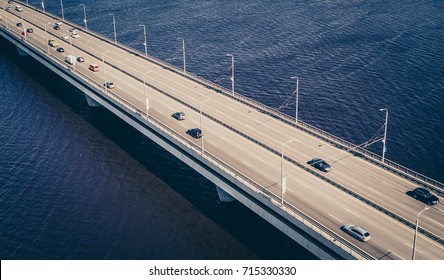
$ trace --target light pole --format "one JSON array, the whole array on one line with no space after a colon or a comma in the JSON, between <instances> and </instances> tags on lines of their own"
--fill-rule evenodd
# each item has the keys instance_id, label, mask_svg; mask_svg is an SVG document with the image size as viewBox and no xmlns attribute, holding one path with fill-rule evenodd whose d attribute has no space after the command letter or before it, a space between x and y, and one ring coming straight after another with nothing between
<instances>
[{"instance_id":1,"label":"light pole","mask_svg":"<svg viewBox=\"0 0 444 280\"><path fill-rule=\"evenodd\" d=\"M114 32L114 40L115 44L117 42L116 31L116 23L114 14L108 14L113 17Z\"/></svg>"},{"instance_id":2,"label":"light pole","mask_svg":"<svg viewBox=\"0 0 444 280\"><path fill-rule=\"evenodd\" d=\"M185 47L185 43L184 38L178 38L182 40L182 44L183 60L183 70L185 74L186 72L186 62Z\"/></svg>"},{"instance_id":3,"label":"light pole","mask_svg":"<svg viewBox=\"0 0 444 280\"><path fill-rule=\"evenodd\" d=\"M296 107L295 111L296 109L295 116L295 122L297 125L298 121L298 77L291 77L291 79L296 79Z\"/></svg>"},{"instance_id":4,"label":"light pole","mask_svg":"<svg viewBox=\"0 0 444 280\"><path fill-rule=\"evenodd\" d=\"M204 134L203 130L202 113L202 104L206 103L207 102L211 100L208 97L207 99L199 103L200 117L200 128L201 132L202 146L202 154L204 154Z\"/></svg>"},{"instance_id":5,"label":"light pole","mask_svg":"<svg viewBox=\"0 0 444 280\"><path fill-rule=\"evenodd\" d=\"M234 75L234 55L230 54L225 55L227 56L231 56L232 64L231 69L232 67L232 75L231 79L232 85L232 95L234 96L235 89L234 88L234 82L235 84Z\"/></svg>"},{"instance_id":6,"label":"light pole","mask_svg":"<svg viewBox=\"0 0 444 280\"><path fill-rule=\"evenodd\" d=\"M149 117L149 98L146 93L146 80L145 75L152 72L152 70L151 70L147 72L146 71L143 75L144 89L145 104L146 106L146 113L148 119Z\"/></svg>"},{"instance_id":7,"label":"light pole","mask_svg":"<svg viewBox=\"0 0 444 280\"><path fill-rule=\"evenodd\" d=\"M51 22L49 22L45 24L44 25L45 34L47 47L48 56L50 56L50 51L48 39L47 26L49 24L51 24Z\"/></svg>"},{"instance_id":8,"label":"light pole","mask_svg":"<svg viewBox=\"0 0 444 280\"><path fill-rule=\"evenodd\" d=\"M63 0L60 0L61 6L62 20L63 22L64 20L64 13L63 4Z\"/></svg>"},{"instance_id":9,"label":"light pole","mask_svg":"<svg viewBox=\"0 0 444 280\"><path fill-rule=\"evenodd\" d=\"M379 109L379 111L384 111L386 112L385 125L384 123L385 128L384 130L383 145L382 158L382 162L383 164L385 159L386 145L386 137L387 133L388 117L388 109L384 108L383 109Z\"/></svg>"},{"instance_id":10,"label":"light pole","mask_svg":"<svg viewBox=\"0 0 444 280\"><path fill-rule=\"evenodd\" d=\"M85 29L88 30L87 23L86 10L86 6L83 4L79 4L79 6L83 6L84 17Z\"/></svg>"},{"instance_id":11,"label":"light pole","mask_svg":"<svg viewBox=\"0 0 444 280\"><path fill-rule=\"evenodd\" d=\"M105 62L104 57L106 53L111 52L110 50L103 52L102 55L103 68L104 76L104 84L105 92L107 92L107 87L106 82L107 84L106 77L106 66Z\"/></svg>"},{"instance_id":12,"label":"light pole","mask_svg":"<svg viewBox=\"0 0 444 280\"><path fill-rule=\"evenodd\" d=\"M145 57L147 57L147 42L146 31L146 27L143 23L143 25L138 25L142 27L143 27L144 33L144 43L145 53Z\"/></svg>"},{"instance_id":13,"label":"light pole","mask_svg":"<svg viewBox=\"0 0 444 280\"><path fill-rule=\"evenodd\" d=\"M284 168L284 146L294 141L294 139L291 139L281 145L281 178L280 182L281 186L281 206L283 206L285 189L285 185L286 181L284 183L284 176L283 178Z\"/></svg>"},{"instance_id":14,"label":"light pole","mask_svg":"<svg viewBox=\"0 0 444 280\"><path fill-rule=\"evenodd\" d=\"M41 4L42 6L43 12L45 12L44 0L42 0Z\"/></svg>"},{"instance_id":15,"label":"light pole","mask_svg":"<svg viewBox=\"0 0 444 280\"><path fill-rule=\"evenodd\" d=\"M413 243L413 247L412 260L415 260L416 248L417 233L418 231L419 218L420 214L424 212L425 211L431 209L427 206L417 214L416 223L414 238Z\"/></svg>"}]
</instances>

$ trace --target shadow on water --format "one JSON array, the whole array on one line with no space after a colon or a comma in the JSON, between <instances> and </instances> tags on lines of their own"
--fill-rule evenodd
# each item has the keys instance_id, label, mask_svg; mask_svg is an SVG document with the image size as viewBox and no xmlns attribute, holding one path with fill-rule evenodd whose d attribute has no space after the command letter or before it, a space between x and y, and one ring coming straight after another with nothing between
<instances>
[{"instance_id":1,"label":"shadow on water","mask_svg":"<svg viewBox=\"0 0 444 280\"><path fill-rule=\"evenodd\" d=\"M237 202L229 203L220 203L214 186L212 183L171 155L149 139L104 108L89 108L82 93L78 90L37 62L30 58L22 58L18 56L15 47L0 39L1 48L4 55L45 88L54 96L66 105L75 114L79 116L103 134L139 162L151 173L162 181L192 204L198 211L215 222L255 253L258 257L266 259L316 259L316 257L244 206Z\"/></svg>"}]
</instances>

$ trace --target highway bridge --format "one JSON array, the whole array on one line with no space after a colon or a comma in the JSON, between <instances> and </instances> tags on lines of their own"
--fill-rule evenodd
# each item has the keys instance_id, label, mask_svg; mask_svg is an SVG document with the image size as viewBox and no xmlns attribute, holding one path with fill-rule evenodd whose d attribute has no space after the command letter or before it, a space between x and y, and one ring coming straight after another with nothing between
<instances>
[{"instance_id":1,"label":"highway bridge","mask_svg":"<svg viewBox=\"0 0 444 280\"><path fill-rule=\"evenodd\" d=\"M21 2L1 0L0 35L16 46L20 54L33 57L84 93L90 106L103 106L214 183L222 199L236 199L322 259L425 259L444 259L444 210L443 201L444 185L337 137L227 89L86 29L64 20L57 28L57 23L63 19ZM407 194L418 187L427 188L439 196L440 202L424 210L426 205ZM370 241L361 242L340 229L345 224L359 224L371 233ZM332 172L323 172L306 163L313 158L322 158L332 166ZM186 132L193 128L201 129L203 137L194 138ZM68 63L65 58L69 55L84 58L84 62ZM185 120L179 121L171 116L176 112L185 112ZM99 72L88 69L91 64L98 64ZM47 43L53 38L60 46L54 47ZM418 235L414 243L415 227L419 220ZM116 86L111 89L104 85L111 82ZM79 36L71 36L73 26ZM21 4L21 12L14 7ZM56 51L61 46L65 52ZM25 32L32 27L33 33Z\"/></svg>"}]
</instances>

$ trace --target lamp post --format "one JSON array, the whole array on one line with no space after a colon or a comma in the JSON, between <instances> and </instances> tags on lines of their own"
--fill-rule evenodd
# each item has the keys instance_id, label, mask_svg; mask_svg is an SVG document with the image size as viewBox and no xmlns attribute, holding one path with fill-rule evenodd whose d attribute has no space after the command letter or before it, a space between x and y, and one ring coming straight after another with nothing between
<instances>
[{"instance_id":1,"label":"lamp post","mask_svg":"<svg viewBox=\"0 0 444 280\"><path fill-rule=\"evenodd\" d=\"M182 40L182 44L183 60L183 70L185 74L186 72L186 62L185 47L185 43L184 38L178 38Z\"/></svg>"},{"instance_id":2,"label":"lamp post","mask_svg":"<svg viewBox=\"0 0 444 280\"><path fill-rule=\"evenodd\" d=\"M63 0L60 0L61 6L62 21L64 21L64 13L63 4Z\"/></svg>"},{"instance_id":3,"label":"lamp post","mask_svg":"<svg viewBox=\"0 0 444 280\"><path fill-rule=\"evenodd\" d=\"M291 139L281 145L281 178L280 182L281 186L281 206L283 206L285 189L285 184L283 175L284 171L284 146L294 141L294 139Z\"/></svg>"},{"instance_id":4,"label":"lamp post","mask_svg":"<svg viewBox=\"0 0 444 280\"><path fill-rule=\"evenodd\" d=\"M107 84L106 77L106 66L105 62L104 57L106 53L111 52L110 50L103 52L102 55L103 68L104 76L104 85L105 91L107 91L107 87L106 82Z\"/></svg>"},{"instance_id":5,"label":"lamp post","mask_svg":"<svg viewBox=\"0 0 444 280\"><path fill-rule=\"evenodd\" d=\"M43 12L45 12L44 0L42 0L41 4L42 6Z\"/></svg>"},{"instance_id":6,"label":"lamp post","mask_svg":"<svg viewBox=\"0 0 444 280\"><path fill-rule=\"evenodd\" d=\"M143 75L144 89L145 105L146 113L148 119L149 117L149 98L146 93L146 82L145 75L152 72L152 70L149 71L144 73Z\"/></svg>"},{"instance_id":7,"label":"lamp post","mask_svg":"<svg viewBox=\"0 0 444 280\"><path fill-rule=\"evenodd\" d=\"M116 31L116 23L114 14L108 14L113 17L114 34L114 40L115 44L117 42Z\"/></svg>"},{"instance_id":8,"label":"lamp post","mask_svg":"<svg viewBox=\"0 0 444 280\"><path fill-rule=\"evenodd\" d=\"M86 6L83 4L79 4L79 6L83 6L84 18L85 29L88 30L87 23L86 10Z\"/></svg>"},{"instance_id":9,"label":"lamp post","mask_svg":"<svg viewBox=\"0 0 444 280\"><path fill-rule=\"evenodd\" d=\"M412 260L415 260L416 248L417 233L418 231L419 218L420 214L421 214L425 211L431 209L427 206L417 214L415 230L414 238L413 243L413 247Z\"/></svg>"},{"instance_id":10,"label":"lamp post","mask_svg":"<svg viewBox=\"0 0 444 280\"><path fill-rule=\"evenodd\" d=\"M388 109L384 108L383 109L379 109L379 111L385 111L386 115L385 122L384 126L385 126L384 132L383 143L382 160L382 162L383 164L385 159L386 145L386 137L387 133L388 117Z\"/></svg>"},{"instance_id":11,"label":"lamp post","mask_svg":"<svg viewBox=\"0 0 444 280\"><path fill-rule=\"evenodd\" d=\"M50 56L49 40L48 40L47 25L52 23L50 22L49 22L45 24L44 25L45 34L47 47L48 56Z\"/></svg>"},{"instance_id":12,"label":"lamp post","mask_svg":"<svg viewBox=\"0 0 444 280\"><path fill-rule=\"evenodd\" d=\"M204 154L204 134L203 130L202 113L202 104L206 103L207 102L211 100L209 98L199 103L200 117L200 128L201 132L202 146L202 154Z\"/></svg>"},{"instance_id":13,"label":"lamp post","mask_svg":"<svg viewBox=\"0 0 444 280\"><path fill-rule=\"evenodd\" d=\"M147 57L147 38L146 31L146 27L143 23L142 25L138 25L142 27L143 27L144 33L144 43L145 53L145 57Z\"/></svg>"},{"instance_id":14,"label":"lamp post","mask_svg":"<svg viewBox=\"0 0 444 280\"><path fill-rule=\"evenodd\" d=\"M232 67L232 75L231 79L232 85L232 95L234 96L235 89L234 88L234 82L235 84L234 75L234 55L230 54L227 54L227 56L231 56L232 64L231 69Z\"/></svg>"},{"instance_id":15,"label":"lamp post","mask_svg":"<svg viewBox=\"0 0 444 280\"><path fill-rule=\"evenodd\" d=\"M296 109L295 116L295 122L297 125L298 121L298 77L291 77L291 79L296 79L296 94L295 92L296 96L296 107L295 111Z\"/></svg>"}]
</instances>

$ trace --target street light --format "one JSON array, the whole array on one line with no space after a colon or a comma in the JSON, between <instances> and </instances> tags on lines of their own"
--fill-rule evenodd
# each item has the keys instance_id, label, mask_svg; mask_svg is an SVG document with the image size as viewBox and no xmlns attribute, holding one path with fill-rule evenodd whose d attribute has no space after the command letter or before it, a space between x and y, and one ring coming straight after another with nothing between
<instances>
[{"instance_id":1,"label":"street light","mask_svg":"<svg viewBox=\"0 0 444 280\"><path fill-rule=\"evenodd\" d=\"M231 56L232 60L232 67L231 65L232 71L232 75L231 79L232 85L232 95L234 96L235 89L234 88L234 81L235 83L234 78L234 55L230 54L225 55L227 56Z\"/></svg>"},{"instance_id":2,"label":"street light","mask_svg":"<svg viewBox=\"0 0 444 280\"><path fill-rule=\"evenodd\" d=\"M45 12L44 0L42 0L41 4L42 6L43 12Z\"/></svg>"},{"instance_id":3,"label":"street light","mask_svg":"<svg viewBox=\"0 0 444 280\"><path fill-rule=\"evenodd\" d=\"M185 43L184 38L178 38L182 40L182 44L183 60L183 70L185 74L186 72L186 62L185 47Z\"/></svg>"},{"instance_id":4,"label":"street light","mask_svg":"<svg viewBox=\"0 0 444 280\"><path fill-rule=\"evenodd\" d=\"M201 132L202 146L202 154L204 154L204 134L203 130L202 113L202 104L206 103L207 102L211 100L208 97L207 99L199 103L200 117L200 128Z\"/></svg>"},{"instance_id":5,"label":"street light","mask_svg":"<svg viewBox=\"0 0 444 280\"><path fill-rule=\"evenodd\" d=\"M386 150L386 137L387 133L388 117L388 109L384 108L383 109L379 109L379 111L385 111L386 113L386 115L384 127L385 127L383 141L383 146L382 159L382 163L384 163L385 156Z\"/></svg>"},{"instance_id":6,"label":"street light","mask_svg":"<svg viewBox=\"0 0 444 280\"><path fill-rule=\"evenodd\" d=\"M291 79L296 79L296 105L295 120L296 125L298 122L298 77L291 77Z\"/></svg>"},{"instance_id":7,"label":"street light","mask_svg":"<svg viewBox=\"0 0 444 280\"><path fill-rule=\"evenodd\" d=\"M86 6L83 4L79 4L79 6L83 6L84 17L85 29L88 30L87 23L86 10Z\"/></svg>"},{"instance_id":8,"label":"street light","mask_svg":"<svg viewBox=\"0 0 444 280\"><path fill-rule=\"evenodd\" d=\"M415 260L416 248L417 233L418 231L419 218L420 214L424 212L425 211L430 209L427 205L424 209L417 214L416 223L414 238L413 243L413 247L412 260Z\"/></svg>"},{"instance_id":9,"label":"street light","mask_svg":"<svg viewBox=\"0 0 444 280\"><path fill-rule=\"evenodd\" d=\"M51 22L47 22L49 23L44 24L45 35L47 43L47 48L48 56L50 56L49 40L48 40L47 25L50 24L51 24Z\"/></svg>"},{"instance_id":10,"label":"street light","mask_svg":"<svg viewBox=\"0 0 444 280\"><path fill-rule=\"evenodd\" d=\"M64 20L64 15L63 2L64 1L60 0L61 6L62 20L63 22Z\"/></svg>"},{"instance_id":11,"label":"street light","mask_svg":"<svg viewBox=\"0 0 444 280\"><path fill-rule=\"evenodd\" d=\"M142 25L138 25L142 27L143 27L144 33L144 43L145 53L145 57L147 57L147 42L146 31L146 27L143 23Z\"/></svg>"},{"instance_id":12,"label":"street light","mask_svg":"<svg viewBox=\"0 0 444 280\"><path fill-rule=\"evenodd\" d=\"M114 40L115 44L117 42L116 35L116 23L114 14L108 14L111 15L113 18L114 32Z\"/></svg>"},{"instance_id":13,"label":"street light","mask_svg":"<svg viewBox=\"0 0 444 280\"><path fill-rule=\"evenodd\" d=\"M281 206L283 206L285 189L285 184L283 175L284 171L284 166L283 168L284 162L284 146L294 141L294 139L291 139L281 145L281 183Z\"/></svg>"},{"instance_id":14,"label":"street light","mask_svg":"<svg viewBox=\"0 0 444 280\"><path fill-rule=\"evenodd\" d=\"M103 52L102 55L103 68L104 76L104 84L105 92L107 92L107 87L106 82L107 84L106 77L106 67L104 57L106 53L111 52L110 50Z\"/></svg>"}]
</instances>

